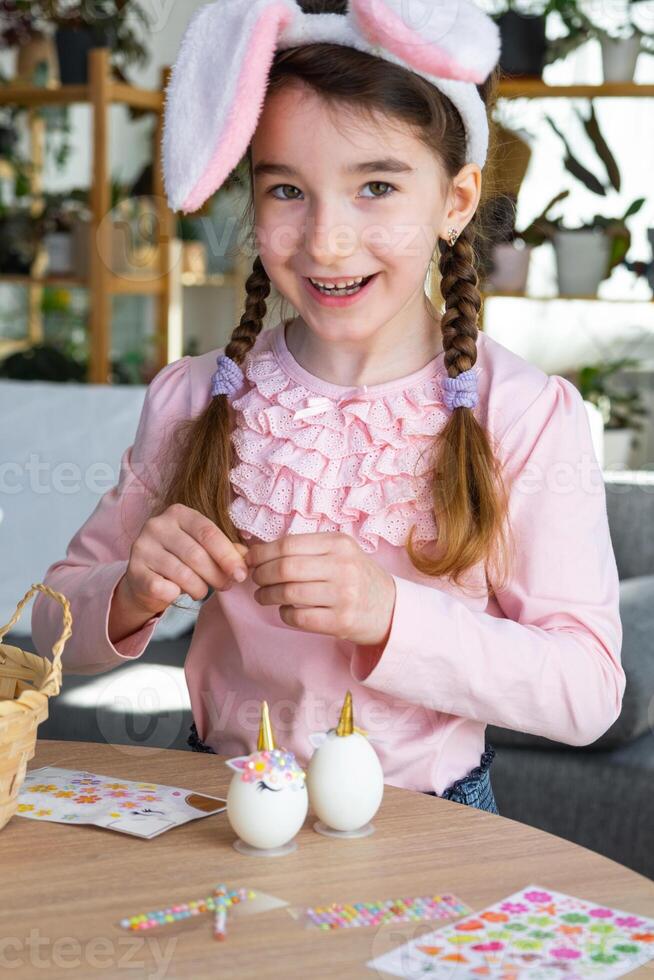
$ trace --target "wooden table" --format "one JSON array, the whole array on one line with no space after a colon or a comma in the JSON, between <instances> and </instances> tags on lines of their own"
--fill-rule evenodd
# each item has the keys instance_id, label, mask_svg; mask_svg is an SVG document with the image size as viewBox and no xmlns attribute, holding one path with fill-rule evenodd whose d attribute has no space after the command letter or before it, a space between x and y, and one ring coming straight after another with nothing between
<instances>
[{"instance_id":1,"label":"wooden table","mask_svg":"<svg viewBox=\"0 0 654 980\"><path fill-rule=\"evenodd\" d=\"M239 855L231 846L234 836L225 814L201 818L148 841L94 827L75 827L14 817L0 833L0 856L3 886L0 907L0 971L14 978L94 977L202 980L219 976L257 978L379 978L364 962L436 926L431 923L392 925L324 933L303 929L282 907L232 922L225 944L212 940L210 918L205 916L142 933L128 933L118 925L120 918L206 895L217 881L260 889L296 905L377 899L451 891L476 911L532 883L647 916L654 916L654 882L589 850L517 822L453 802L388 786L375 821L376 833L366 839L338 841L319 836L312 829L311 813L300 833L298 851L282 858L256 859ZM149 780L225 797L231 774L220 757L197 753L87 743L43 741L29 767L49 765L84 769L121 778ZM654 962L630 974L654 978Z\"/></svg>"}]
</instances>

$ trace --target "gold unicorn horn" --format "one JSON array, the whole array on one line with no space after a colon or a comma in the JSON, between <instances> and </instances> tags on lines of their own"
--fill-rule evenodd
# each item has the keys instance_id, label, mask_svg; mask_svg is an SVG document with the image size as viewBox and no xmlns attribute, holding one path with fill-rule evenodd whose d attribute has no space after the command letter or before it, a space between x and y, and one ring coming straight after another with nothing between
<instances>
[{"instance_id":1,"label":"gold unicorn horn","mask_svg":"<svg viewBox=\"0 0 654 980\"><path fill-rule=\"evenodd\" d=\"M354 729L353 720L352 696L349 689L346 694L340 716L339 722L336 730L336 734L341 737L347 736L352 734Z\"/></svg>"},{"instance_id":2,"label":"gold unicorn horn","mask_svg":"<svg viewBox=\"0 0 654 980\"><path fill-rule=\"evenodd\" d=\"M265 750L273 750L275 746L273 734L270 721L267 701L262 701L260 726L257 747L258 751Z\"/></svg>"}]
</instances>

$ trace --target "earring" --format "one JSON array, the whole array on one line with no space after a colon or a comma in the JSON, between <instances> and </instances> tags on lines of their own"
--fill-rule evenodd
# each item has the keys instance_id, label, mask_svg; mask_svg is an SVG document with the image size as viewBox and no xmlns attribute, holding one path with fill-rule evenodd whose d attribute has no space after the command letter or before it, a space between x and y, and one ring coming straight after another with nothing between
<instances>
[{"instance_id":1,"label":"earring","mask_svg":"<svg viewBox=\"0 0 654 980\"><path fill-rule=\"evenodd\" d=\"M459 231L454 227L448 228L448 243L450 247L453 247L457 240L459 236Z\"/></svg>"}]
</instances>

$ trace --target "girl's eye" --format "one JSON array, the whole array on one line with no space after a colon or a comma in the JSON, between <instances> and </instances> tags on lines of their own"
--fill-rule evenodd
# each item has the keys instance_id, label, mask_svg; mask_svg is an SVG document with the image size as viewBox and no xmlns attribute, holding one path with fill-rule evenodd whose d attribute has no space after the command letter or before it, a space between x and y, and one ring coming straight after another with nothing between
<instances>
[{"instance_id":1,"label":"girl's eye","mask_svg":"<svg viewBox=\"0 0 654 980\"><path fill-rule=\"evenodd\" d=\"M387 182L379 181L370 181L366 186L372 187L373 186L381 187L390 188L392 194L395 190L395 187ZM388 193L381 194L373 194L372 197L385 197L392 196Z\"/></svg>"},{"instance_id":2,"label":"girl's eye","mask_svg":"<svg viewBox=\"0 0 654 980\"><path fill-rule=\"evenodd\" d=\"M283 189L290 188L297 191L297 188L294 188L293 185L284 185L277 185L271 188L268 192L271 196L275 197L279 200L289 200L286 196L278 197L274 192L279 189ZM289 198L292 199L296 198Z\"/></svg>"},{"instance_id":3,"label":"girl's eye","mask_svg":"<svg viewBox=\"0 0 654 980\"><path fill-rule=\"evenodd\" d=\"M394 186L386 182L380 181L371 181L364 186L369 187L382 187L390 189L390 193L386 192L381 194L373 193L371 196L375 198L389 197L396 189ZM275 194L275 191L289 188L294 191L299 190L293 185L282 184L284 185L276 185L268 191L269 194L279 200L296 200L299 198L295 197L279 196Z\"/></svg>"}]
</instances>

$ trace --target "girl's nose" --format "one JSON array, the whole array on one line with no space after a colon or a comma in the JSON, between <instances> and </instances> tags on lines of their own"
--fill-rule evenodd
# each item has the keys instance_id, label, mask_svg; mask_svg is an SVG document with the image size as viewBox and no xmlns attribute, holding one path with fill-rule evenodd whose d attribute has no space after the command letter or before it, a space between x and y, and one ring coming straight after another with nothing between
<instances>
[{"instance_id":1,"label":"girl's nose","mask_svg":"<svg viewBox=\"0 0 654 980\"><path fill-rule=\"evenodd\" d=\"M334 275L342 274L338 270L342 269L349 256L356 252L358 239L356 226L348 218L343 209L334 204L324 204L314 210L307 218L304 237L306 254L310 257L314 267L318 267L326 272L330 269L334 269Z\"/></svg>"}]
</instances>

